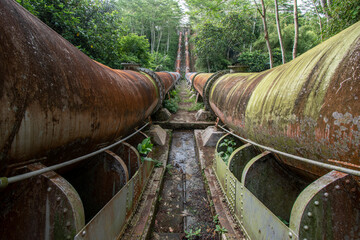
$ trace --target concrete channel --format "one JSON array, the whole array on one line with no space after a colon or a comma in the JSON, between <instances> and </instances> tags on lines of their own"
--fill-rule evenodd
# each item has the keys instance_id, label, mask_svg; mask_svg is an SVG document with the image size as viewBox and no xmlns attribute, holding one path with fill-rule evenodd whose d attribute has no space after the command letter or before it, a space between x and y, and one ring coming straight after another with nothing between
<instances>
[{"instance_id":1,"label":"concrete channel","mask_svg":"<svg viewBox=\"0 0 360 240\"><path fill-rule=\"evenodd\" d=\"M164 180L164 186L159 201L159 206L155 221L153 239L182 239L187 234L201 230L198 235L203 239L215 239L215 225L207 197L207 195L203 181L201 169L197 160L195 152L195 143L193 131L175 131L173 135L167 168Z\"/></svg>"}]
</instances>

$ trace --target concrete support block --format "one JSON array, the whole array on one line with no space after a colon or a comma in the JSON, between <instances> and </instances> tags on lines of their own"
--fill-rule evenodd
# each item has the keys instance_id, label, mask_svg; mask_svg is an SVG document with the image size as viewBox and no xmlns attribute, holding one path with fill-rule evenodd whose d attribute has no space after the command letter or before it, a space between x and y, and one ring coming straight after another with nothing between
<instances>
[{"instance_id":1,"label":"concrete support block","mask_svg":"<svg viewBox=\"0 0 360 240\"><path fill-rule=\"evenodd\" d=\"M163 108L159 109L156 113L152 115L152 119L155 121L169 121L171 117L171 113L166 108Z\"/></svg>"},{"instance_id":2,"label":"concrete support block","mask_svg":"<svg viewBox=\"0 0 360 240\"><path fill-rule=\"evenodd\" d=\"M214 126L210 126L206 128L202 133L203 146L213 147L216 146L216 145L218 141L225 133L221 131L220 131Z\"/></svg>"},{"instance_id":3,"label":"concrete support block","mask_svg":"<svg viewBox=\"0 0 360 240\"><path fill-rule=\"evenodd\" d=\"M150 128L148 135L149 135L154 143L161 146L165 145L166 141L166 131L158 125L152 125Z\"/></svg>"},{"instance_id":4,"label":"concrete support block","mask_svg":"<svg viewBox=\"0 0 360 240\"><path fill-rule=\"evenodd\" d=\"M210 112L203 109L201 109L196 113L195 117L197 122L198 121L207 121L211 120L209 121L213 120L213 117L211 113Z\"/></svg>"}]
</instances>

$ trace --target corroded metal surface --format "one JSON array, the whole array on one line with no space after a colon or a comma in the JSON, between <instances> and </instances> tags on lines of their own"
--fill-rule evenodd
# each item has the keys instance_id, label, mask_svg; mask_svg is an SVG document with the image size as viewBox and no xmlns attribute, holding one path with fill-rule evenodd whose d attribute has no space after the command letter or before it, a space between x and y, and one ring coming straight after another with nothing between
<instances>
[{"instance_id":1,"label":"corroded metal surface","mask_svg":"<svg viewBox=\"0 0 360 240\"><path fill-rule=\"evenodd\" d=\"M215 82L210 92L209 101L212 109L220 119L241 136L281 151L327 163L329 158L342 161L344 167L352 168L352 164L359 165L360 135L360 105L357 100L360 95L360 22L349 28L292 61L284 65L259 73L237 73L224 75ZM282 161L299 169L303 169L310 174L319 175L325 174L327 170L286 158L280 157ZM202 84L195 84L200 92Z\"/></svg>"},{"instance_id":2,"label":"corroded metal surface","mask_svg":"<svg viewBox=\"0 0 360 240\"><path fill-rule=\"evenodd\" d=\"M181 69L181 53L182 37L182 33L180 30L179 36L179 40L178 47L177 56L175 64L175 68L177 73L180 73Z\"/></svg>"},{"instance_id":3,"label":"corroded metal surface","mask_svg":"<svg viewBox=\"0 0 360 240\"><path fill-rule=\"evenodd\" d=\"M192 83L197 92L202 96L203 96L204 87L207 81L214 73L199 73L201 74L196 74L193 79Z\"/></svg>"},{"instance_id":4,"label":"corroded metal surface","mask_svg":"<svg viewBox=\"0 0 360 240\"><path fill-rule=\"evenodd\" d=\"M188 32L186 29L185 34L185 65L186 69L185 72L186 74L190 72L190 60L189 51L188 36Z\"/></svg>"},{"instance_id":5,"label":"corroded metal surface","mask_svg":"<svg viewBox=\"0 0 360 240\"><path fill-rule=\"evenodd\" d=\"M333 171L318 179L307 187L299 196L294 205L291 213L290 228L296 232L300 239L327 239L331 240L342 239L359 239L360 233L359 229L360 219L360 210L359 203L360 189L356 180L349 175L335 171Z\"/></svg>"},{"instance_id":6,"label":"corroded metal surface","mask_svg":"<svg viewBox=\"0 0 360 240\"><path fill-rule=\"evenodd\" d=\"M165 91L165 93L168 93L169 91L175 83L175 80L173 79L173 75L168 72L155 72L159 77L162 81L164 85Z\"/></svg>"},{"instance_id":7,"label":"corroded metal surface","mask_svg":"<svg viewBox=\"0 0 360 240\"><path fill-rule=\"evenodd\" d=\"M46 164L51 164L69 159L83 154L95 149L98 145L111 142L115 139L127 134L151 114L159 101L159 94L154 80L148 75L133 71L127 71L113 70L92 60L20 6L15 1L3 0L0 4L0 100L1 104L0 111L0 130L2 134L0 138L0 174L4 174L7 165L36 158L47 157Z\"/></svg>"},{"instance_id":8,"label":"corroded metal surface","mask_svg":"<svg viewBox=\"0 0 360 240\"><path fill-rule=\"evenodd\" d=\"M193 77L195 76L196 72L190 72L185 74L185 78L187 81L188 85L192 85Z\"/></svg>"},{"instance_id":9,"label":"corroded metal surface","mask_svg":"<svg viewBox=\"0 0 360 240\"><path fill-rule=\"evenodd\" d=\"M107 203L128 181L129 179L128 169L126 165L124 166L119 156L108 150L107 151L99 154L91 158L84 162L76 168L69 171L62 176L72 184L79 194L83 203L85 211L86 222L93 218Z\"/></svg>"},{"instance_id":10,"label":"corroded metal surface","mask_svg":"<svg viewBox=\"0 0 360 240\"><path fill-rule=\"evenodd\" d=\"M136 173L130 180L104 207L80 232L78 232L75 238L76 240L83 239L115 239L124 232L125 227L135 210L147 180L153 168L153 162L145 161ZM142 177L144 180L140 186Z\"/></svg>"},{"instance_id":11,"label":"corroded metal surface","mask_svg":"<svg viewBox=\"0 0 360 240\"><path fill-rule=\"evenodd\" d=\"M176 72L170 72L170 74L175 78L175 82L176 84L181 77L180 73Z\"/></svg>"},{"instance_id":12,"label":"corroded metal surface","mask_svg":"<svg viewBox=\"0 0 360 240\"><path fill-rule=\"evenodd\" d=\"M76 233L84 226L85 222L84 211L81 199L75 189L62 177L53 171L31 178L20 183L16 183L11 185L0 194L1 207L0 212L0 238L9 240L26 239L73 239ZM16 173L22 173L36 170L46 167L41 164L31 164L26 167L18 169Z\"/></svg>"}]
</instances>

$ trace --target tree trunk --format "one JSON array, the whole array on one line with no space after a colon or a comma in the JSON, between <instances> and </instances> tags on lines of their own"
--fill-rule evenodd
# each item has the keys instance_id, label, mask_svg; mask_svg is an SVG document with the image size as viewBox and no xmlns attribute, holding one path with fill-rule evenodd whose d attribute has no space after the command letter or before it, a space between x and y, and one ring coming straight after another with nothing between
<instances>
[{"instance_id":1,"label":"tree trunk","mask_svg":"<svg viewBox=\"0 0 360 240\"><path fill-rule=\"evenodd\" d=\"M294 0L294 22L295 34L294 38L293 55L293 59L296 58L297 52L298 36L298 19L297 4L297 0Z\"/></svg>"},{"instance_id":2,"label":"tree trunk","mask_svg":"<svg viewBox=\"0 0 360 240\"><path fill-rule=\"evenodd\" d=\"M151 47L150 45L151 49L151 54L155 53L154 52L155 46L155 38L156 36L154 23L151 23Z\"/></svg>"},{"instance_id":3,"label":"tree trunk","mask_svg":"<svg viewBox=\"0 0 360 240\"><path fill-rule=\"evenodd\" d=\"M315 2L315 0L312 0L313 5L315 8L319 22L320 29L320 33L321 41L323 41L323 31L321 18L316 5Z\"/></svg>"},{"instance_id":4,"label":"tree trunk","mask_svg":"<svg viewBox=\"0 0 360 240\"><path fill-rule=\"evenodd\" d=\"M282 63L285 64L286 62L285 54L285 50L283 44L281 30L279 18L278 7L278 2L279 1L275 0L275 6L276 20L278 36L281 49L282 57Z\"/></svg>"},{"instance_id":5,"label":"tree trunk","mask_svg":"<svg viewBox=\"0 0 360 240\"><path fill-rule=\"evenodd\" d=\"M162 38L162 30L160 30L159 39L158 41L157 48L156 52L159 52L159 49Z\"/></svg>"},{"instance_id":6,"label":"tree trunk","mask_svg":"<svg viewBox=\"0 0 360 240\"><path fill-rule=\"evenodd\" d=\"M207 56L207 61L208 73L210 73L210 69L209 58Z\"/></svg>"},{"instance_id":7,"label":"tree trunk","mask_svg":"<svg viewBox=\"0 0 360 240\"><path fill-rule=\"evenodd\" d=\"M166 56L168 54L170 41L170 28L168 28L167 44L166 47Z\"/></svg>"},{"instance_id":8,"label":"tree trunk","mask_svg":"<svg viewBox=\"0 0 360 240\"><path fill-rule=\"evenodd\" d=\"M260 12L262 19L264 28L264 32L265 36L264 36L268 50L269 56L270 69L271 68L273 67L273 61L272 50L270 44L268 32L266 18L266 10L264 0L261 0L262 8L262 12ZM259 8L258 11L260 11Z\"/></svg>"},{"instance_id":9,"label":"tree trunk","mask_svg":"<svg viewBox=\"0 0 360 240\"><path fill-rule=\"evenodd\" d=\"M252 32L253 36L255 34L256 22L257 17L257 13L255 10L255 15L254 20ZM252 42L251 40L250 47L250 52L252 52Z\"/></svg>"},{"instance_id":10,"label":"tree trunk","mask_svg":"<svg viewBox=\"0 0 360 240\"><path fill-rule=\"evenodd\" d=\"M328 8L327 5L326 0L320 0L320 3L326 18L328 24L329 24L330 16L328 12Z\"/></svg>"}]
</instances>

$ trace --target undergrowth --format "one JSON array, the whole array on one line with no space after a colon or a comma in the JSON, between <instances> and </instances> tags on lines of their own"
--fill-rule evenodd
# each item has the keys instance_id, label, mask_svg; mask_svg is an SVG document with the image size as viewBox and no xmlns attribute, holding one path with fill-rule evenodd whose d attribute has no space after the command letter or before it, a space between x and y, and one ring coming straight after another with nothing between
<instances>
[{"instance_id":1,"label":"undergrowth","mask_svg":"<svg viewBox=\"0 0 360 240\"><path fill-rule=\"evenodd\" d=\"M179 107L178 104L181 100L179 96L178 90L176 89L175 89L169 92L170 99L165 99L164 102L163 106L167 109L172 113L176 113Z\"/></svg>"}]
</instances>

